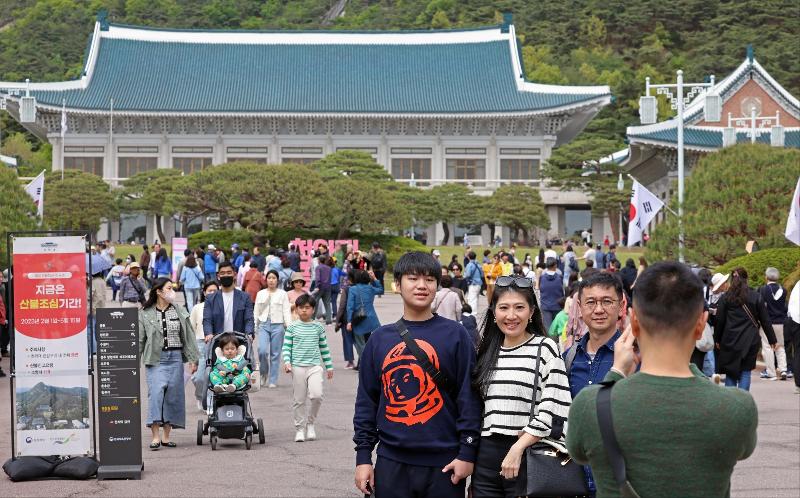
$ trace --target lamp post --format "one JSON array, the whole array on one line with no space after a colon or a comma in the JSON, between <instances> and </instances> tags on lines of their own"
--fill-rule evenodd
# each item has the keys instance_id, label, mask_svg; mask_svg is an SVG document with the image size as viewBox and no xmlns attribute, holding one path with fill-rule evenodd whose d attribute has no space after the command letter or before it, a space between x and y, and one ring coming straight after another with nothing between
<instances>
[{"instance_id":1,"label":"lamp post","mask_svg":"<svg viewBox=\"0 0 800 498\"><path fill-rule=\"evenodd\" d=\"M618 232L619 238L618 243L621 243L622 239L622 231L623 215L623 211L624 205L621 205L619 212L619 227ZM617 186L617 190L621 193L624 189L624 180L621 172L618 178Z\"/></svg>"},{"instance_id":2,"label":"lamp post","mask_svg":"<svg viewBox=\"0 0 800 498\"><path fill-rule=\"evenodd\" d=\"M684 233L682 224L685 174L684 157L684 107L702 90L709 87L712 91L706 93L704 109L704 119L708 122L718 122L721 118L721 103L719 95L712 93L715 85L713 74L709 77L709 82L703 83L683 83L683 70L677 70L675 84L650 84L650 77L646 77L646 91L645 96L640 97L640 119L643 124L651 124L657 121L657 104L656 97L650 95L650 88L656 89L656 95L666 95L671 103L671 108L677 111L677 156L678 178L678 197L679 261L684 263ZM684 89L688 89L688 93L684 93Z\"/></svg>"}]
</instances>

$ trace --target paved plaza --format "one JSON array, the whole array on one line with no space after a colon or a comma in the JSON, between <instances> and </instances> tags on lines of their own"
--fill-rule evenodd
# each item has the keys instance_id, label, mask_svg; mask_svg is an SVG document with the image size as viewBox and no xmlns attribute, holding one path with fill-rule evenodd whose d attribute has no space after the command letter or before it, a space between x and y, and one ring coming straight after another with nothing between
<instances>
[{"instance_id":1,"label":"paved plaza","mask_svg":"<svg viewBox=\"0 0 800 498\"><path fill-rule=\"evenodd\" d=\"M255 415L265 420L267 445L254 444L252 450L247 451L242 441L221 441L217 450L212 452L206 437L204 446L196 446L196 424L204 415L196 409L193 396L187 396L187 430L174 430L172 439L179 447L150 451L147 447L150 441L149 429L143 428L142 443L145 470L141 481L51 481L12 483L3 476L0 480L0 496L188 496L352 497L361 496L353 486L354 453L352 439L353 400L357 384L357 372L343 369L341 335L331 332L328 337L336 368L334 380L325 384L325 399L317 425L319 441L293 443L294 431L291 414L291 389L289 376L281 374L279 388L252 393L251 400ZM732 496L746 498L798 497L800 492L800 396L794 394L792 382L771 382L755 379L751 389L759 408L758 446L753 456L735 467L732 484ZM387 295L375 302L382 323L395 321L402 307L399 295ZM10 435L9 407L9 383L3 378L0 384L0 406L5 408L0 419L0 433ZM0 439L0 454L6 459L11 453L9 436ZM146 386L142 385L142 398L146 403ZM8 359L3 357L3 368L8 370Z\"/></svg>"}]
</instances>

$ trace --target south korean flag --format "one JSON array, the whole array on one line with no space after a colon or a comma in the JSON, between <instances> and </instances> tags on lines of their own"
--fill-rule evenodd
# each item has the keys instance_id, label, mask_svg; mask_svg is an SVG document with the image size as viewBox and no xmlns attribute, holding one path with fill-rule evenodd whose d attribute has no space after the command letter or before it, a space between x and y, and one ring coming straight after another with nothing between
<instances>
[{"instance_id":1,"label":"south korean flag","mask_svg":"<svg viewBox=\"0 0 800 498\"><path fill-rule=\"evenodd\" d=\"M656 196L636 181L634 182L629 214L629 227L627 241L627 246L631 247L638 242L641 242L643 230L663 206L663 202Z\"/></svg>"}]
</instances>

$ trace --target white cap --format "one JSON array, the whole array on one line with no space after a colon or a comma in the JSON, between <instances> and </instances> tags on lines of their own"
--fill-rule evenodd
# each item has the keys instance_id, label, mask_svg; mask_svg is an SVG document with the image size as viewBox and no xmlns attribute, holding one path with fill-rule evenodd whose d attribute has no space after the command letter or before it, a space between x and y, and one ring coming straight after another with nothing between
<instances>
[{"instance_id":1,"label":"white cap","mask_svg":"<svg viewBox=\"0 0 800 498\"><path fill-rule=\"evenodd\" d=\"M207 246L209 250L216 250L216 247L212 244L210 244Z\"/></svg>"},{"instance_id":2,"label":"white cap","mask_svg":"<svg viewBox=\"0 0 800 498\"><path fill-rule=\"evenodd\" d=\"M438 249L434 249L432 253L435 256L440 256L441 254L439 250Z\"/></svg>"},{"instance_id":3,"label":"white cap","mask_svg":"<svg viewBox=\"0 0 800 498\"><path fill-rule=\"evenodd\" d=\"M715 292L729 279L730 274L715 273L712 277L711 281L712 285L712 291Z\"/></svg>"}]
</instances>

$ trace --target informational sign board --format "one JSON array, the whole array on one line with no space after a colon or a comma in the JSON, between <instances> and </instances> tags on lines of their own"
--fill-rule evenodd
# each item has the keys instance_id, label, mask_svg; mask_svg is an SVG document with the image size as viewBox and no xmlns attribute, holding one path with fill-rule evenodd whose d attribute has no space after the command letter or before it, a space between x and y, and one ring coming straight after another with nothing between
<instances>
[{"instance_id":1,"label":"informational sign board","mask_svg":"<svg viewBox=\"0 0 800 498\"><path fill-rule=\"evenodd\" d=\"M15 456L81 455L90 453L92 446L90 379L88 372L86 251L88 242L81 236L12 237L14 350L15 380L14 422L15 426Z\"/></svg>"},{"instance_id":2,"label":"informational sign board","mask_svg":"<svg viewBox=\"0 0 800 498\"><path fill-rule=\"evenodd\" d=\"M326 244L328 248L329 254L333 255L339 247L343 245L351 247L353 251L359 251L359 242L357 239L335 240L316 239L316 240L295 238L291 243L296 247L300 255L300 267L306 283L306 289L310 286L311 280L311 269L312 261L314 257L314 253L318 248L320 244Z\"/></svg>"},{"instance_id":3,"label":"informational sign board","mask_svg":"<svg viewBox=\"0 0 800 498\"><path fill-rule=\"evenodd\" d=\"M172 250L172 264L173 270L172 277L173 281L177 280L181 275L177 275L177 269L179 264L185 259L184 252L188 247L188 238L172 238L172 242L171 246Z\"/></svg>"},{"instance_id":4,"label":"informational sign board","mask_svg":"<svg viewBox=\"0 0 800 498\"><path fill-rule=\"evenodd\" d=\"M98 379L99 389L98 404L99 460L98 479L119 478L140 479L142 469L140 377L138 339L138 310L134 308L99 308L96 314L98 337Z\"/></svg>"}]
</instances>

